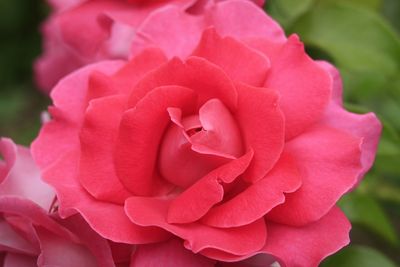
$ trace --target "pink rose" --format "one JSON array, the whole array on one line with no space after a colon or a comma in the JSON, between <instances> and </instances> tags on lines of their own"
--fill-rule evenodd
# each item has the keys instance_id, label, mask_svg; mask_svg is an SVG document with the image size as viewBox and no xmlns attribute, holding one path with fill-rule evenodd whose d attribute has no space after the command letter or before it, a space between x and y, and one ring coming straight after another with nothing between
<instances>
[{"instance_id":1,"label":"pink rose","mask_svg":"<svg viewBox=\"0 0 400 267\"><path fill-rule=\"evenodd\" d=\"M15 145L11 140L2 138L0 142L0 154L5 160L0 162L0 265L6 267L52 266L65 267L75 266L80 267L100 266L109 267L115 267L107 241L98 236L78 214L61 221L55 212L49 214L55 195L52 189L40 179L39 172L32 159L28 149Z\"/></svg>"},{"instance_id":2,"label":"pink rose","mask_svg":"<svg viewBox=\"0 0 400 267\"><path fill-rule=\"evenodd\" d=\"M35 64L35 69L37 84L44 92L49 92L54 85L63 77L79 67L105 59L128 59L132 40L136 36L136 32L151 13L168 6L173 6L181 10L193 13L200 13L202 9L211 4L215 0L135 0L48 0L54 10L49 19L43 24L42 31L44 39L43 47L44 51ZM263 5L264 0L252 0L259 5Z\"/></svg>"},{"instance_id":3,"label":"pink rose","mask_svg":"<svg viewBox=\"0 0 400 267\"><path fill-rule=\"evenodd\" d=\"M132 257L131 266L155 266L155 260L169 266L214 266L217 261L226 266L256 266L260 262L278 261L283 266L317 266L321 260L347 244L350 224L335 204L342 195L353 188L373 163L381 127L374 114L358 115L344 111L341 101L342 86L338 72L328 63L314 61L306 55L297 35L286 38L281 28L261 10L247 1L226 1L207 8L202 16L191 16L174 7L169 7L151 15L142 26L140 35L147 38L135 38L132 53L136 55L131 61L107 61L87 66L62 79L52 93L54 106L48 109L53 119L44 125L32 148L35 159L42 170L43 178L57 190L62 218L80 213L93 229L102 236L115 242L139 245ZM161 36L160 29L167 32Z\"/></svg>"}]
</instances>

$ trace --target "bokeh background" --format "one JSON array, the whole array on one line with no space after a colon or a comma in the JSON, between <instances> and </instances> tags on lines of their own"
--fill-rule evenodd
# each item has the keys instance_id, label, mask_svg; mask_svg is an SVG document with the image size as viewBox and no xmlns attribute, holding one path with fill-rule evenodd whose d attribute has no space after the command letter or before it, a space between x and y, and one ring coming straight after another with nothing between
<instances>
[{"instance_id":1,"label":"bokeh background","mask_svg":"<svg viewBox=\"0 0 400 267\"><path fill-rule=\"evenodd\" d=\"M324 59L334 63L340 69L344 82L345 107L355 113L375 112L383 123L384 129L375 164L358 189L342 198L339 204L352 222L351 245L324 261L321 266L326 267L359 267L391 267L400 266L400 80L400 0L268 0L265 8L268 13L281 23L287 34L295 33L299 34L309 53L314 59ZM50 103L49 99L36 89L32 72L32 63L41 51L40 25L50 10L42 0L0 0L0 136L12 137L17 143L28 145L36 136L40 127L40 114Z\"/></svg>"}]
</instances>

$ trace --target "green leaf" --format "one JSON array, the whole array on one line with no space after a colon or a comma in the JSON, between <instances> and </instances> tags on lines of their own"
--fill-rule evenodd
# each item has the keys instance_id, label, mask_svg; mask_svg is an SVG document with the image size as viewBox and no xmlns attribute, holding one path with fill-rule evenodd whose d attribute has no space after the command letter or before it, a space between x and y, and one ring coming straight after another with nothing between
<instances>
[{"instance_id":1,"label":"green leaf","mask_svg":"<svg viewBox=\"0 0 400 267\"><path fill-rule=\"evenodd\" d=\"M381 7L382 5L382 1L380 0L341 0L343 1L350 2L356 5L364 7L369 9L378 11Z\"/></svg>"},{"instance_id":2,"label":"green leaf","mask_svg":"<svg viewBox=\"0 0 400 267\"><path fill-rule=\"evenodd\" d=\"M290 31L299 33L306 44L317 47L326 51L332 56L338 66L352 72L367 72L370 74L380 73L387 76L395 76L399 70L400 64L400 39L392 28L388 25L384 19L377 14L354 4L343 2L320 1L317 5L300 19Z\"/></svg>"},{"instance_id":3,"label":"green leaf","mask_svg":"<svg viewBox=\"0 0 400 267\"><path fill-rule=\"evenodd\" d=\"M358 224L364 227L378 235L394 246L396 246L400 243L393 226L390 221L385 212L377 201L373 198L365 194L363 194L356 192L354 192L345 196L340 200L339 205L348 217L352 223Z\"/></svg>"},{"instance_id":4,"label":"green leaf","mask_svg":"<svg viewBox=\"0 0 400 267\"><path fill-rule=\"evenodd\" d=\"M267 11L270 15L280 23L284 28L288 28L292 22L293 22L300 16L306 12L313 4L314 0L304 0L300 1L296 0L269 0L266 5Z\"/></svg>"},{"instance_id":5,"label":"green leaf","mask_svg":"<svg viewBox=\"0 0 400 267\"><path fill-rule=\"evenodd\" d=\"M396 266L393 262L380 252L368 247L360 246L350 246L345 248L339 252L325 260L321 265L321 267L394 267Z\"/></svg>"}]
</instances>

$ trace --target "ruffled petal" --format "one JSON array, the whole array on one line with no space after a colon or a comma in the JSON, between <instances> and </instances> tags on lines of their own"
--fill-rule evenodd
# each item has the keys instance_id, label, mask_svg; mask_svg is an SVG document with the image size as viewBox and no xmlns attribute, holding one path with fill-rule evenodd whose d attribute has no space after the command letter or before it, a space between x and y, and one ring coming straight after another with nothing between
<instances>
[{"instance_id":1,"label":"ruffled petal","mask_svg":"<svg viewBox=\"0 0 400 267\"><path fill-rule=\"evenodd\" d=\"M83 68L62 79L54 89L51 94L53 101L54 107L49 110L52 117L52 121L45 123L41 129L39 135L32 144L31 148L34 159L40 168L45 168L56 160L65 153L79 147L78 131L79 127L83 120L84 112L87 106L86 98L88 81L90 74L94 71L98 71L110 76L123 65L123 61L106 61L100 63L91 65Z\"/></svg>"},{"instance_id":2,"label":"ruffled petal","mask_svg":"<svg viewBox=\"0 0 400 267\"><path fill-rule=\"evenodd\" d=\"M302 185L296 192L286 195L286 199L283 204L273 209L267 216L270 220L284 224L290 225L299 226L318 220L323 216L332 208L342 195L354 186L361 170L361 165L360 160L362 139L356 137L330 127L322 126L316 126L286 144L285 149L293 158L300 172L302 179Z\"/></svg>"},{"instance_id":3,"label":"ruffled petal","mask_svg":"<svg viewBox=\"0 0 400 267\"><path fill-rule=\"evenodd\" d=\"M163 243L144 245L138 246L138 247L132 256L130 267L140 267L144 266L149 267L157 267L161 264L165 266L184 267L214 267L215 261L206 258L200 255L195 254L188 250L183 246L183 242L176 239L172 239L168 241Z\"/></svg>"},{"instance_id":4,"label":"ruffled petal","mask_svg":"<svg viewBox=\"0 0 400 267\"><path fill-rule=\"evenodd\" d=\"M364 175L371 167L374 161L382 129L382 126L379 120L374 113L361 114L357 114L346 111L342 106L342 83L339 72L331 65L326 62L319 62L321 66L329 72L331 76L333 88L332 93L332 99L322 119L321 123L347 132L359 138L363 139L361 147L361 158L362 170L358 177L358 183Z\"/></svg>"},{"instance_id":5,"label":"ruffled petal","mask_svg":"<svg viewBox=\"0 0 400 267\"><path fill-rule=\"evenodd\" d=\"M202 218L202 222L210 226L227 228L228 227L236 227L249 224L261 218L274 207L284 202L285 198L284 193L289 193L293 192L299 188L301 184L301 178L298 170L295 164L289 154L283 153L279 161L266 177L250 185L246 189L229 200L219 205L214 207Z\"/></svg>"},{"instance_id":6,"label":"ruffled petal","mask_svg":"<svg viewBox=\"0 0 400 267\"><path fill-rule=\"evenodd\" d=\"M118 134L118 130L123 112L124 112L127 101L125 95L112 95L114 96L104 97L91 101L85 115L85 119L80 134L80 139L81 149L79 167L79 180L82 185L91 195L97 199L111 202L119 204L123 204L125 199L130 196L130 192L126 190L116 175L113 163L113 156Z\"/></svg>"},{"instance_id":7,"label":"ruffled petal","mask_svg":"<svg viewBox=\"0 0 400 267\"><path fill-rule=\"evenodd\" d=\"M174 58L167 63L161 66L157 69L151 72L142 79L133 90L129 100L129 107L135 107L138 102L148 93L155 88L162 86L173 85L186 87L195 91L198 96L197 108L199 108L210 99L217 98L227 107L232 111L237 107L237 92L231 80L221 68L202 58L196 57L190 57L184 62L177 58Z\"/></svg>"},{"instance_id":8,"label":"ruffled petal","mask_svg":"<svg viewBox=\"0 0 400 267\"><path fill-rule=\"evenodd\" d=\"M130 197L125 204L125 210L128 216L133 223L144 226L156 226L164 229L185 240L184 246L196 253L208 248L213 248L223 252L231 253L237 255L246 255L258 250L265 244L267 233L265 223L263 219L254 222L248 225L240 227L223 229L206 226L200 223L182 224L170 224L166 221L168 210L171 200L141 197Z\"/></svg>"},{"instance_id":9,"label":"ruffled petal","mask_svg":"<svg viewBox=\"0 0 400 267\"><path fill-rule=\"evenodd\" d=\"M158 180L155 176L158 151L162 136L170 120L167 111L167 107L179 107L186 113L193 112L193 108L196 102L196 96L193 91L187 88L178 86L165 86L154 89L149 93L133 108L128 110L123 114L119 130L115 155L115 165L117 174L120 180L127 189L137 195L147 195L156 194L162 184L162 180Z\"/></svg>"},{"instance_id":10,"label":"ruffled petal","mask_svg":"<svg viewBox=\"0 0 400 267\"><path fill-rule=\"evenodd\" d=\"M326 215L316 222L300 227L294 227L286 225L269 222L267 224L269 233L266 245L262 250L279 258L282 262L284 266L317 267L324 258L334 253L349 243L349 233L351 226L344 214L337 207L333 207Z\"/></svg>"},{"instance_id":11,"label":"ruffled petal","mask_svg":"<svg viewBox=\"0 0 400 267\"><path fill-rule=\"evenodd\" d=\"M204 32L199 44L192 55L202 57L219 66L231 77L233 81L240 82L255 86L261 86L264 84L270 64L269 59L263 54L241 43L230 37L226 37L222 38L216 33L215 29L209 29Z\"/></svg>"},{"instance_id":12,"label":"ruffled petal","mask_svg":"<svg viewBox=\"0 0 400 267\"><path fill-rule=\"evenodd\" d=\"M237 160L233 160L211 172L171 201L171 204L168 209L167 219L168 223L186 223L193 222L199 219L214 205L222 200L224 195L224 189L223 184L227 184L231 183L246 170L253 156L253 151L250 151ZM203 193L207 191L207 195Z\"/></svg>"},{"instance_id":13,"label":"ruffled petal","mask_svg":"<svg viewBox=\"0 0 400 267\"><path fill-rule=\"evenodd\" d=\"M239 93L239 99L238 108L235 114L238 124L241 128L242 134L246 147L254 149L254 158L249 168L244 175L243 179L250 182L255 182L263 178L278 160L284 145L284 118L280 109L278 97L277 93L271 89L253 87L242 84L238 84L237 89Z\"/></svg>"},{"instance_id":14,"label":"ruffled petal","mask_svg":"<svg viewBox=\"0 0 400 267\"><path fill-rule=\"evenodd\" d=\"M12 164L8 170L8 173L0 185L0 196L16 196L30 200L47 210L49 209L54 199L55 194L52 188L41 180L40 173L31 156L29 149L20 146L16 146L10 139L1 138L0 141L1 150L6 151L5 156L7 164Z\"/></svg>"},{"instance_id":15,"label":"ruffled petal","mask_svg":"<svg viewBox=\"0 0 400 267\"><path fill-rule=\"evenodd\" d=\"M131 223L125 214L122 206L110 203L98 201L89 195L81 186L76 177L78 163L76 162L79 157L79 153L75 151L71 151L63 156L43 173L43 178L56 189L58 200L60 204L59 210L60 216L67 217L78 212L81 214L92 228L103 237L116 242L138 244L152 242L159 242L168 238L168 234L164 231L160 229L152 227L140 227Z\"/></svg>"},{"instance_id":16,"label":"ruffled petal","mask_svg":"<svg viewBox=\"0 0 400 267\"><path fill-rule=\"evenodd\" d=\"M276 90L281 94L280 105L285 116L286 134L286 139L291 139L304 131L314 123L321 118L328 103L331 92L331 80L327 72L311 59L307 55L304 50L304 46L296 35L292 35L277 55L268 55L272 62L265 86Z\"/></svg>"}]
</instances>

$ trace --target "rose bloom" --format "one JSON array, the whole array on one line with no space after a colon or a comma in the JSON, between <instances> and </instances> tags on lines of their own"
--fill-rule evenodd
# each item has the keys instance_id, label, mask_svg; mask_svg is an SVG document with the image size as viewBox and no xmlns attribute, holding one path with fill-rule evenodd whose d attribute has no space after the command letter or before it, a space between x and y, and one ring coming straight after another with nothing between
<instances>
[{"instance_id":1,"label":"rose bloom","mask_svg":"<svg viewBox=\"0 0 400 267\"><path fill-rule=\"evenodd\" d=\"M194 15L203 12L204 8L212 4L213 0L97 0L48 0L53 9L51 16L42 26L43 44L44 53L37 60L34 67L37 84L43 92L48 92L63 77L79 67L105 59L129 59L131 43L137 32L150 14L167 6L175 6L179 9ZM264 0L251 0L259 5L263 5Z\"/></svg>"},{"instance_id":2,"label":"rose bloom","mask_svg":"<svg viewBox=\"0 0 400 267\"><path fill-rule=\"evenodd\" d=\"M56 212L49 214L55 195L51 187L44 183L40 178L39 171L32 160L29 149L16 145L9 139L2 138L0 142L0 155L5 159L0 161L0 266L9 267L51 266L66 267L76 266L81 267L114 267L114 263L108 242L96 234L78 214L61 221Z\"/></svg>"},{"instance_id":3,"label":"rose bloom","mask_svg":"<svg viewBox=\"0 0 400 267\"><path fill-rule=\"evenodd\" d=\"M346 112L342 106L342 87L339 74L329 63L315 61L306 55L303 45L295 34L286 38L281 28L258 7L247 1L226 1L208 7L201 16L188 15L177 7L168 7L150 16L142 26L139 37L133 40L131 53L135 55L130 61L106 61L87 66L62 79L52 92L53 106L48 109L53 119L44 125L32 148L34 157L41 169L44 180L55 188L60 206L59 213L63 218L80 213L93 229L102 236L115 242L138 245L131 261L131 266L262 266L278 261L281 266L317 266L322 259L348 244L350 225L345 216L335 205L339 198L354 187L373 163L381 127L374 114L359 115Z\"/></svg>"}]
</instances>

